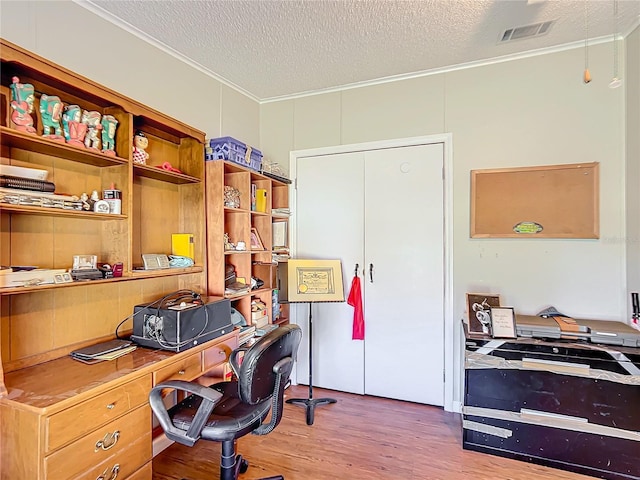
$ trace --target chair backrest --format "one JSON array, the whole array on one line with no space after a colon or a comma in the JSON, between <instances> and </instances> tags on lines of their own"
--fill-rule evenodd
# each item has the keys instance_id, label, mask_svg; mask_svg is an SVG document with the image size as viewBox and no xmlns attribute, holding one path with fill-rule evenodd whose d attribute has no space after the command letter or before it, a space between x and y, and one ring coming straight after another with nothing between
<instances>
[{"instance_id":1,"label":"chair backrest","mask_svg":"<svg viewBox=\"0 0 640 480\"><path fill-rule=\"evenodd\" d=\"M281 390L288 380L302 335L300 327L296 325L287 325L279 327L268 333L246 351L237 374L240 398L242 402L254 405L272 396L276 387L276 382L280 373ZM291 359L287 362L283 362L283 360ZM279 368L284 364L286 368Z\"/></svg>"}]
</instances>

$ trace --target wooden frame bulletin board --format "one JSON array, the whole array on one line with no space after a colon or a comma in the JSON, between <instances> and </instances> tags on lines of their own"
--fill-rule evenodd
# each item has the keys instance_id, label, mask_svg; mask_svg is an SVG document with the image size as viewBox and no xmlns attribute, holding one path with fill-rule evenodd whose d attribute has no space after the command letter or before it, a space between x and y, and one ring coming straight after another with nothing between
<instances>
[{"instance_id":1,"label":"wooden frame bulletin board","mask_svg":"<svg viewBox=\"0 0 640 480\"><path fill-rule=\"evenodd\" d=\"M495 237L530 238L599 238L599 163L553 165L515 168L477 170L471 170L471 238Z\"/></svg>"}]
</instances>

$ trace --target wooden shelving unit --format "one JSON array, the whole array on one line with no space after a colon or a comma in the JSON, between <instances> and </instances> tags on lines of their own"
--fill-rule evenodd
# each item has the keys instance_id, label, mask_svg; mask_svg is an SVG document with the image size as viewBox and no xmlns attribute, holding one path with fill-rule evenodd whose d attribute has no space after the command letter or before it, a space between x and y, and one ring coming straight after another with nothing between
<instances>
[{"instance_id":1,"label":"wooden shelving unit","mask_svg":"<svg viewBox=\"0 0 640 480\"><path fill-rule=\"evenodd\" d=\"M277 264L273 263L272 227L273 221L288 222L288 216L276 216L272 214L272 209L289 207L289 185L228 161L215 160L205 162L206 178L207 230L208 256L207 267L209 295L225 296L225 265L230 264L234 266L237 276L249 283L252 276L264 281L264 285L245 294L229 296L233 306L243 315L247 322L251 323L251 303L253 299L258 299L266 305L270 323L284 324L289 322L288 305L281 305L278 316L274 322L273 309L274 290L277 290L276 272ZM251 194L252 184L267 192L266 212L251 211ZM236 208L224 206L224 185L233 187L240 191L240 206ZM233 243L244 242L246 246L246 251L224 250L224 234L229 235L229 241ZM251 250L251 228L257 231L264 248Z\"/></svg>"},{"instance_id":2,"label":"wooden shelving unit","mask_svg":"<svg viewBox=\"0 0 640 480\"><path fill-rule=\"evenodd\" d=\"M67 354L76 349L114 338L116 330L124 336L132 329L133 306L149 302L180 288L206 293L206 279L204 179L204 133L8 42L0 39L0 164L46 170L58 193L76 195L109 189L113 183L122 193L121 213L113 215L48 207L0 203L0 265L32 265L44 269L71 269L74 255L96 255L99 263L123 263L123 277L67 283L0 288L0 415L3 419L0 459L2 478L24 478L101 477L151 480L151 414L147 402L148 392L160 370L166 378L182 378L183 362L193 367L195 377L213 365L225 363L228 352L238 344L235 333L180 355L160 351L150 354L141 349L116 361L87 366L70 359ZM115 156L44 138L39 106L42 94L59 96L64 105L77 104L81 109L113 115L117 120ZM194 234L194 267L141 271L142 253L171 254L172 233ZM34 134L17 130L11 120L11 83L14 76L34 87ZM134 131L141 129L149 140L147 165L135 165L131 156ZM110 429L130 436L105 453L92 447ZM87 455L80 444L91 444Z\"/></svg>"},{"instance_id":3,"label":"wooden shelving unit","mask_svg":"<svg viewBox=\"0 0 640 480\"><path fill-rule=\"evenodd\" d=\"M89 313L97 310L96 304L104 304L96 289L113 296L113 306L119 318L130 314L134 305L147 299L180 288L191 288L204 293L206 289L205 256L204 170L204 133L1 39L0 116L1 163L10 165L47 170L49 180L55 183L57 193L75 195L108 189L113 183L122 193L121 214L101 214L92 212L0 203L0 264L5 265L32 265L47 269L71 269L74 255L96 255L100 263L123 263L124 273L121 278L64 284L1 288L2 365L5 373L16 368L38 363L41 357L54 350L71 350L76 344L105 336L114 331L115 318L99 328L83 326ZM57 95L65 105L74 104L83 109L113 115L119 122L116 132L115 156L69 144L56 142L44 137L39 110L41 94ZM139 271L143 253L171 253L171 233L193 233L195 242L195 267L153 271ZM11 121L11 83L14 76L35 87L33 117L36 134L17 130ZM65 326L78 334L54 335L59 329L55 321L44 329L38 320L39 311L56 312L63 296L70 299L66 309L66 315ZM133 164L132 155L133 133L139 129L145 133L149 141L147 151L150 156L146 165ZM135 293L122 300L121 282L142 282L132 289ZM168 163L180 173L162 167ZM17 318L30 319L17 326ZM132 325L130 320L122 330L126 332Z\"/></svg>"}]
</instances>

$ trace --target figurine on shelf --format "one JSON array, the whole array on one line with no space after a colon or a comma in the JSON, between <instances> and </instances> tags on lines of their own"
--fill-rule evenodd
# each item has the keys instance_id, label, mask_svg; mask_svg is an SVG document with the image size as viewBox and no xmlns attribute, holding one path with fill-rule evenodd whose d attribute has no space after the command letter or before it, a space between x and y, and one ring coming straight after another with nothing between
<instances>
[{"instance_id":1,"label":"figurine on shelf","mask_svg":"<svg viewBox=\"0 0 640 480\"><path fill-rule=\"evenodd\" d=\"M52 140L65 143L65 139L62 135L61 121L63 108L63 104L59 97L42 94L40 100L40 110L43 127L43 136Z\"/></svg>"},{"instance_id":2,"label":"figurine on shelf","mask_svg":"<svg viewBox=\"0 0 640 480\"><path fill-rule=\"evenodd\" d=\"M29 133L36 133L36 129L32 126L34 122L31 114L33 111L34 93L34 89L33 85L20 83L19 78L14 76L12 79L11 90L12 94L11 107L12 108L11 119L17 130L23 131Z\"/></svg>"},{"instance_id":3,"label":"figurine on shelf","mask_svg":"<svg viewBox=\"0 0 640 480\"><path fill-rule=\"evenodd\" d=\"M100 140L100 130L102 130L101 115L98 111L88 111L84 110L82 116L82 123L87 126L87 132L84 139L84 144L86 148L97 150L100 150L101 141Z\"/></svg>"},{"instance_id":4,"label":"figurine on shelf","mask_svg":"<svg viewBox=\"0 0 640 480\"><path fill-rule=\"evenodd\" d=\"M62 117L63 131L66 142L72 145L84 148L84 139L87 129L87 125L81 122L82 110L78 105L66 105L64 109Z\"/></svg>"},{"instance_id":5,"label":"figurine on shelf","mask_svg":"<svg viewBox=\"0 0 640 480\"><path fill-rule=\"evenodd\" d=\"M89 197L86 192L83 192L80 196L80 202L82 202L82 209L87 211L91 210L91 206L89 202Z\"/></svg>"},{"instance_id":6,"label":"figurine on shelf","mask_svg":"<svg viewBox=\"0 0 640 480\"><path fill-rule=\"evenodd\" d=\"M226 251L235 250L236 248L235 244L233 244L230 240L228 233L224 233L223 237L224 243L224 250Z\"/></svg>"},{"instance_id":7,"label":"figurine on shelf","mask_svg":"<svg viewBox=\"0 0 640 480\"><path fill-rule=\"evenodd\" d=\"M110 115L104 115L101 122L102 128L102 152L108 155L112 156L116 156L115 147L115 132L118 124L118 120L114 116Z\"/></svg>"},{"instance_id":8,"label":"figurine on shelf","mask_svg":"<svg viewBox=\"0 0 640 480\"><path fill-rule=\"evenodd\" d=\"M138 130L135 133L133 143L133 162L137 164L145 165L150 155L145 151L148 146L148 140L145 134L142 131Z\"/></svg>"},{"instance_id":9,"label":"figurine on shelf","mask_svg":"<svg viewBox=\"0 0 640 480\"><path fill-rule=\"evenodd\" d=\"M91 195L88 200L89 206L90 206L89 210L91 211L95 211L95 204L100 200L98 192L96 190L92 191Z\"/></svg>"}]
</instances>

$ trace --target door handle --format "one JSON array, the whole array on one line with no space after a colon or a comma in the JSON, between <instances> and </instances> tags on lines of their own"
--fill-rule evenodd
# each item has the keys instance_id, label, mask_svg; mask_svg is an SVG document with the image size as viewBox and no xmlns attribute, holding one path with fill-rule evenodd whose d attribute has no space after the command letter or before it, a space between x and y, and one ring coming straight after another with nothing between
<instances>
[{"instance_id":1,"label":"door handle","mask_svg":"<svg viewBox=\"0 0 640 480\"><path fill-rule=\"evenodd\" d=\"M373 268L374 268L372 263L370 263L369 268L370 283L373 283Z\"/></svg>"}]
</instances>

